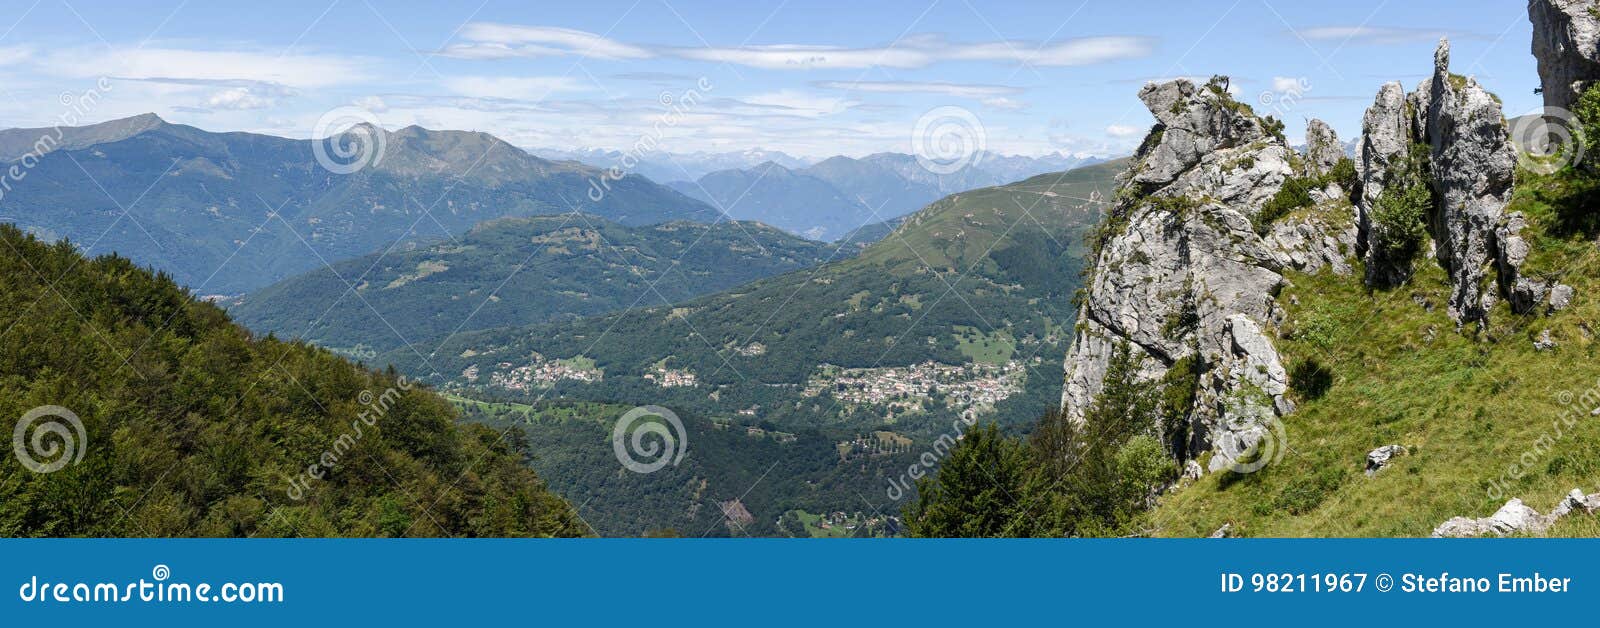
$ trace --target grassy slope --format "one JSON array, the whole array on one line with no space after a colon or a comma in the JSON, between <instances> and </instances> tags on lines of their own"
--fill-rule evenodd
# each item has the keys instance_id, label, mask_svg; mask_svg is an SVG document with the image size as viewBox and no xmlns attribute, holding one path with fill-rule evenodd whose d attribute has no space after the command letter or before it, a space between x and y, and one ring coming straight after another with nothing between
<instances>
[{"instance_id":1,"label":"grassy slope","mask_svg":"<svg viewBox=\"0 0 1600 628\"><path fill-rule=\"evenodd\" d=\"M1436 525L1453 516L1485 517L1513 496L1546 513L1572 487L1595 493L1600 470L1600 420L1590 416L1584 393L1600 399L1600 347L1588 334L1600 316L1600 304L1588 297L1600 284L1592 230L1562 222L1559 198L1573 193L1561 179L1522 175L1511 210L1529 214L1535 252L1525 270L1557 278L1576 289L1572 307L1552 316L1517 317L1502 303L1484 332L1456 332L1443 307L1448 295L1443 273L1430 259L1419 262L1420 273L1410 285L1390 291L1368 292L1355 277L1291 275L1294 285L1279 296L1292 320L1277 343L1289 369L1314 358L1333 371L1333 384L1321 399L1301 400L1299 410L1284 420L1288 447L1282 460L1252 475L1213 474L1164 498L1152 519L1158 535L1201 536L1231 522L1234 534L1257 536L1426 536ZM1394 442L1413 450L1371 479L1361 474L1367 451ZM1600 532L1592 517L1564 521L1552 534L1592 535ZM1546 328L1560 345L1552 351L1536 351L1532 341ZM1530 451L1525 472L1507 471ZM1568 410L1576 423L1569 427L1561 418ZM1415 301L1420 297L1434 308L1430 312ZM1489 494L1497 481L1505 493Z\"/></svg>"}]
</instances>

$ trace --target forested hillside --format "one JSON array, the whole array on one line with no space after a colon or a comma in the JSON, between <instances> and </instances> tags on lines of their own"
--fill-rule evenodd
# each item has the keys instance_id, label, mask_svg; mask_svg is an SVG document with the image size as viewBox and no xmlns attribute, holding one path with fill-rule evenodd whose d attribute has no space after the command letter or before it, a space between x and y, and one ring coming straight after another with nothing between
<instances>
[{"instance_id":1,"label":"forested hillside","mask_svg":"<svg viewBox=\"0 0 1600 628\"><path fill-rule=\"evenodd\" d=\"M542 323L616 311L636 304L650 306L679 301L855 254L853 245L843 249L795 237L763 224L726 221L710 224L679 222L633 227L592 216L570 213L559 216L502 219L483 223L460 237L413 250L375 253L305 273L226 303L232 316L252 329L303 339L359 358L394 349L430 351L451 334L488 328Z\"/></svg>"},{"instance_id":2,"label":"forested hillside","mask_svg":"<svg viewBox=\"0 0 1600 628\"><path fill-rule=\"evenodd\" d=\"M547 490L534 472L523 466L523 442L477 424L458 424L450 403L391 372L374 372L307 345L253 337L212 305L193 299L171 279L114 256L86 259L68 241L46 244L8 224L0 229L0 414L25 419L27 456L0 459L0 536L569 536L589 534L567 503Z\"/></svg>"}]
</instances>

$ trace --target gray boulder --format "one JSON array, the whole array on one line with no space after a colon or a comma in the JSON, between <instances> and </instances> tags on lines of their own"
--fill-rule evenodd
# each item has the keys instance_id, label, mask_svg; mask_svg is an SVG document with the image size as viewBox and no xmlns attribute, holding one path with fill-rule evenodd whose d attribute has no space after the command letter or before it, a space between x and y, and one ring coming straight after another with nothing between
<instances>
[{"instance_id":1,"label":"gray boulder","mask_svg":"<svg viewBox=\"0 0 1600 628\"><path fill-rule=\"evenodd\" d=\"M1366 458L1365 473L1369 478L1389 464L1394 457L1407 454L1408 450L1399 444L1392 444L1379 447L1369 452Z\"/></svg>"},{"instance_id":2,"label":"gray boulder","mask_svg":"<svg viewBox=\"0 0 1600 628\"><path fill-rule=\"evenodd\" d=\"M1516 498L1511 499L1490 517L1480 518L1454 517L1436 527L1430 536L1460 538L1493 535L1501 537L1516 534L1542 535L1559 519L1574 514L1590 515L1600 508L1600 493L1586 495L1579 489L1574 488L1548 515L1542 515Z\"/></svg>"}]
</instances>

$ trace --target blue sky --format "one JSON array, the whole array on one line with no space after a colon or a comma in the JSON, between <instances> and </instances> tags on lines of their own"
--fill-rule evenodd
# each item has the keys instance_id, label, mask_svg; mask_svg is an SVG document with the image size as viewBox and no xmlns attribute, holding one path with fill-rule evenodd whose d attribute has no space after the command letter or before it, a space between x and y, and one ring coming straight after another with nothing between
<instances>
[{"instance_id":1,"label":"blue sky","mask_svg":"<svg viewBox=\"0 0 1600 628\"><path fill-rule=\"evenodd\" d=\"M1240 99L1286 119L1291 137L1299 136L1308 117L1324 118L1347 139L1359 130L1360 115L1384 80L1402 80L1409 90L1431 70L1432 50L1439 35L1451 36L1455 72L1474 76L1502 97L1511 117L1539 105L1525 4L1519 1L1355 0L1295 3L1288 0L981 2L970 0L906 2L688 2L482 2L424 3L333 0L250 3L5 1L0 27L0 127L52 125L68 112L60 96L104 88L96 104L72 115L87 122L148 112L208 130L241 130L309 138L328 110L360 106L384 126L486 130L524 147L626 148L645 135L659 135L659 149L675 152L767 148L813 157L909 150L918 119L937 107L963 107L981 124L987 149L1007 154L1129 152L1152 120L1134 96L1142 82L1169 77L1230 74Z\"/></svg>"}]
</instances>

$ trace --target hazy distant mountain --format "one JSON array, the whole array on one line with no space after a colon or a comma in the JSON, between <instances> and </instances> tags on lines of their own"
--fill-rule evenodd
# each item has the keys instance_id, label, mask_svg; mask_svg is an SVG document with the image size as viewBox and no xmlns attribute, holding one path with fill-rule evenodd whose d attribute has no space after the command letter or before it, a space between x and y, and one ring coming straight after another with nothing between
<instances>
[{"instance_id":1,"label":"hazy distant mountain","mask_svg":"<svg viewBox=\"0 0 1600 628\"><path fill-rule=\"evenodd\" d=\"M745 151L673 153L658 151L643 154L631 172L661 183L673 181L693 181L715 171L750 168L770 161L792 169L803 168L812 162L778 151L754 149ZM566 150L553 148L533 148L529 152L553 160L572 160L603 169L609 169L623 163L624 152L601 149Z\"/></svg>"},{"instance_id":2,"label":"hazy distant mountain","mask_svg":"<svg viewBox=\"0 0 1600 628\"><path fill-rule=\"evenodd\" d=\"M915 156L901 153L878 153L861 158L834 156L805 168L798 169L770 162L751 168L717 171L694 181L674 181L668 185L687 195L707 201L735 217L764 222L806 237L833 240L842 238L863 225L894 220L948 195L980 188L1002 185L1050 172L1058 172L1105 161L1096 157L1075 157L1057 154L1040 157L1005 156L984 152L970 165L954 173L940 174L926 169Z\"/></svg>"},{"instance_id":3,"label":"hazy distant mountain","mask_svg":"<svg viewBox=\"0 0 1600 628\"><path fill-rule=\"evenodd\" d=\"M733 169L709 173L694 183L676 182L672 185L682 193L707 201L733 218L761 222L815 240L829 241L843 237L864 224L879 222L865 206L849 197L825 180L770 162L747 169Z\"/></svg>"},{"instance_id":4,"label":"hazy distant mountain","mask_svg":"<svg viewBox=\"0 0 1600 628\"><path fill-rule=\"evenodd\" d=\"M151 114L92 126L60 130L59 142L0 198L0 219L47 238L67 238L90 254L115 252L163 271L202 294L237 294L325 264L396 246L402 239L444 239L492 218L584 211L633 226L676 220L714 221L720 214L707 205L635 175L612 181L598 202L591 199L592 183L601 179L601 170L571 162L554 162L536 157L488 134L411 128L381 132L384 150L377 163L348 174L337 174L318 164L314 142L247 133L212 133L188 126L171 124ZM58 138L56 129L16 129L0 132L0 154L20 157L45 138ZM352 142L363 129L351 129L339 142Z\"/></svg>"},{"instance_id":5,"label":"hazy distant mountain","mask_svg":"<svg viewBox=\"0 0 1600 628\"><path fill-rule=\"evenodd\" d=\"M875 155L864 159L856 159L842 156L829 158L803 171L827 182L850 198L876 211L875 222L901 216L925 206L944 195L938 186L927 181L919 181L903 172L898 166ZM915 167L915 158L908 155L899 155L908 159Z\"/></svg>"}]
</instances>

